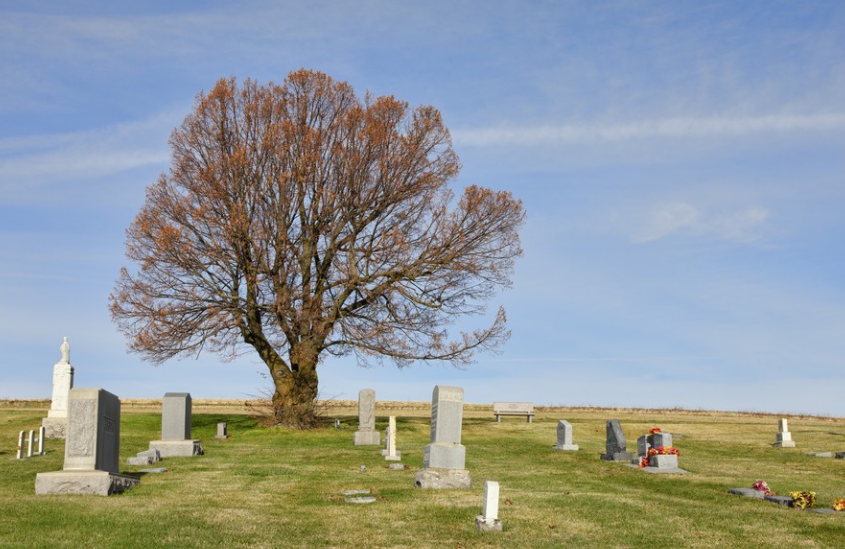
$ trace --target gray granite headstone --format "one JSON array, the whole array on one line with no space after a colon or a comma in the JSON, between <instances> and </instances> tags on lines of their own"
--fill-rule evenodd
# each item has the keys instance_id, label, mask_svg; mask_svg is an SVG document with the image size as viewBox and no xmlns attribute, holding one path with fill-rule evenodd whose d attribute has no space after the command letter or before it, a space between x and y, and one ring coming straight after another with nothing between
<instances>
[{"instance_id":1,"label":"gray granite headstone","mask_svg":"<svg viewBox=\"0 0 845 549\"><path fill-rule=\"evenodd\" d=\"M375 428L375 391L372 389L363 389L359 391L358 406L359 425L358 430L353 435L353 441L354 445L381 445L381 435Z\"/></svg>"},{"instance_id":2,"label":"gray granite headstone","mask_svg":"<svg viewBox=\"0 0 845 549\"><path fill-rule=\"evenodd\" d=\"M189 393L165 393L162 405L162 440L167 441L171 440L178 441L191 439L192 400Z\"/></svg>"},{"instance_id":3,"label":"gray granite headstone","mask_svg":"<svg viewBox=\"0 0 845 549\"><path fill-rule=\"evenodd\" d=\"M572 426L567 420L559 420L557 427L557 445L553 447L555 450L570 451L577 451L580 446L573 444L573 437Z\"/></svg>"},{"instance_id":4,"label":"gray granite headstone","mask_svg":"<svg viewBox=\"0 0 845 549\"><path fill-rule=\"evenodd\" d=\"M463 389L459 387L439 386L434 388L432 397L430 443L424 448L423 459L423 469L415 476L415 485L424 488L469 488L471 483L469 473L465 468L466 449L461 443L462 416L463 410Z\"/></svg>"},{"instance_id":5,"label":"gray granite headstone","mask_svg":"<svg viewBox=\"0 0 845 549\"><path fill-rule=\"evenodd\" d=\"M120 401L118 397L102 389L71 389L68 405L68 434L65 450L64 470L97 470L115 473L119 472L120 408Z\"/></svg>"},{"instance_id":6,"label":"gray granite headstone","mask_svg":"<svg viewBox=\"0 0 845 549\"><path fill-rule=\"evenodd\" d=\"M606 453L601 456L601 459L607 461L620 461L631 462L633 459L633 455L627 451L627 442L621 427L619 421L614 419L607 422L606 427Z\"/></svg>"},{"instance_id":7,"label":"gray granite headstone","mask_svg":"<svg viewBox=\"0 0 845 549\"><path fill-rule=\"evenodd\" d=\"M669 447L673 446L673 438L672 434L664 432L657 432L652 434L652 446L655 448L665 447Z\"/></svg>"},{"instance_id":8,"label":"gray granite headstone","mask_svg":"<svg viewBox=\"0 0 845 549\"><path fill-rule=\"evenodd\" d=\"M150 450L158 450L161 457L187 457L204 454L200 440L192 439L191 434L192 410L192 400L189 393L165 393L162 402L162 439L150 442Z\"/></svg>"},{"instance_id":9,"label":"gray granite headstone","mask_svg":"<svg viewBox=\"0 0 845 549\"><path fill-rule=\"evenodd\" d=\"M105 495L122 491L137 484L139 480L135 477L119 474L120 410L120 401L118 397L102 389L79 389L70 389L68 403L68 423L63 471L37 474L36 479L36 494L82 494Z\"/></svg>"}]
</instances>

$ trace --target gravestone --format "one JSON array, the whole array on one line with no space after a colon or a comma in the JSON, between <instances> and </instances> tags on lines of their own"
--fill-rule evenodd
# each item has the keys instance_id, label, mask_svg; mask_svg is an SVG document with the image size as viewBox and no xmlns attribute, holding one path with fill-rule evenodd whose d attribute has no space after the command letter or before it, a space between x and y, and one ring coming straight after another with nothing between
<instances>
[{"instance_id":1,"label":"gravestone","mask_svg":"<svg viewBox=\"0 0 845 549\"><path fill-rule=\"evenodd\" d=\"M606 453L601 455L601 459L607 461L618 461L631 462L633 459L633 455L627 451L627 443L619 421L614 419L607 422L606 427Z\"/></svg>"},{"instance_id":2,"label":"gravestone","mask_svg":"<svg viewBox=\"0 0 845 549\"><path fill-rule=\"evenodd\" d=\"M64 439L66 435L68 397L73 385L74 370L69 361L70 346L65 336L60 347L61 360L54 365L53 373L51 407L48 413L48 417L42 420L42 424L45 428L47 437Z\"/></svg>"},{"instance_id":3,"label":"gravestone","mask_svg":"<svg viewBox=\"0 0 845 549\"><path fill-rule=\"evenodd\" d=\"M657 432L650 435L650 443L653 448L668 447L673 446L673 436L671 433L661 432Z\"/></svg>"},{"instance_id":4,"label":"gravestone","mask_svg":"<svg viewBox=\"0 0 845 549\"><path fill-rule=\"evenodd\" d=\"M381 435L375 428L375 391L371 389L362 389L359 393L358 405L359 419L359 428L353 435L353 441L354 445L375 445L377 446L381 444Z\"/></svg>"},{"instance_id":5,"label":"gravestone","mask_svg":"<svg viewBox=\"0 0 845 549\"><path fill-rule=\"evenodd\" d=\"M482 532L487 532L502 531L502 521L498 518L499 494L499 483L495 481L485 481L484 486L483 493L482 514L476 517L475 521L477 529Z\"/></svg>"},{"instance_id":6,"label":"gravestone","mask_svg":"<svg viewBox=\"0 0 845 549\"><path fill-rule=\"evenodd\" d=\"M651 448L650 435L641 435L637 440L637 457L632 461L635 463L640 463L640 458L647 457L648 451Z\"/></svg>"},{"instance_id":7,"label":"gravestone","mask_svg":"<svg viewBox=\"0 0 845 549\"><path fill-rule=\"evenodd\" d=\"M148 450L137 453L136 456L127 459L127 464L132 465L149 465L158 462L161 458L160 454L158 450Z\"/></svg>"},{"instance_id":8,"label":"gravestone","mask_svg":"<svg viewBox=\"0 0 845 549\"><path fill-rule=\"evenodd\" d=\"M227 423L223 422L217 423L217 433L214 438L221 439L229 439Z\"/></svg>"},{"instance_id":9,"label":"gravestone","mask_svg":"<svg viewBox=\"0 0 845 549\"><path fill-rule=\"evenodd\" d=\"M150 441L149 450L158 450L161 457L187 457L204 454L200 440L191 438L192 400L189 393L166 393L163 398L162 405L162 440Z\"/></svg>"},{"instance_id":10,"label":"gravestone","mask_svg":"<svg viewBox=\"0 0 845 549\"><path fill-rule=\"evenodd\" d=\"M776 447L783 447L785 448L790 447L795 447L795 443L792 439L791 434L788 429L787 419L784 418L779 420L778 431L776 441L773 445Z\"/></svg>"},{"instance_id":11,"label":"gravestone","mask_svg":"<svg viewBox=\"0 0 845 549\"><path fill-rule=\"evenodd\" d=\"M573 444L572 424L565 420L559 420L557 427L557 445L553 447L555 450L570 451L577 451L580 446Z\"/></svg>"},{"instance_id":12,"label":"gravestone","mask_svg":"<svg viewBox=\"0 0 845 549\"><path fill-rule=\"evenodd\" d=\"M121 492L138 484L140 480L136 477L119 474L120 402L118 397L102 389L71 389L68 402L68 423L66 435L64 466L62 471L41 473L36 476L36 494L76 494L107 495Z\"/></svg>"},{"instance_id":13,"label":"gravestone","mask_svg":"<svg viewBox=\"0 0 845 549\"><path fill-rule=\"evenodd\" d=\"M466 449L461 443L461 438L463 403L463 389L459 387L437 386L433 389L431 416L430 444L424 448L423 467L415 477L415 486L423 488L443 489L448 488L470 488L471 484L470 474L465 468Z\"/></svg>"},{"instance_id":14,"label":"gravestone","mask_svg":"<svg viewBox=\"0 0 845 549\"><path fill-rule=\"evenodd\" d=\"M401 453L396 450L396 416L389 416L389 424L387 432L387 440L388 446L386 455L384 456L386 461L397 461L401 460Z\"/></svg>"}]
</instances>

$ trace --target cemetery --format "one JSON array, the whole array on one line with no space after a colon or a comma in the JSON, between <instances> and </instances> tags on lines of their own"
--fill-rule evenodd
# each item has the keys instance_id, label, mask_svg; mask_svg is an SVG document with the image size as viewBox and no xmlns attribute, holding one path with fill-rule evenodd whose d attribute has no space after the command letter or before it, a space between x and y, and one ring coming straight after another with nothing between
<instances>
[{"instance_id":1,"label":"cemetery","mask_svg":"<svg viewBox=\"0 0 845 549\"><path fill-rule=\"evenodd\" d=\"M72 466L141 482L110 496L37 493L36 480L61 473L90 474L87 470L67 471L66 443L77 445L72 427L70 440L47 438L38 458L15 459L19 433L36 427L50 409L50 401L2 402L0 504L3 514L16 520L0 522L0 541L8 547L81 547L100 539L100 546L127 547L543 547L714 547L845 546L845 514L832 509L845 494L845 459L834 458L845 449L845 428L841 418L789 417L789 430L800 447L772 447L780 417L770 414L660 410L557 408L534 406L534 421L494 421L491 404L466 403L461 388L438 386L429 402L375 402L374 432L388 432L388 447L351 444L360 427L358 401L337 401L326 407L326 427L305 432L264 427L244 401L193 401L189 432L180 424L182 440L201 440L205 455L162 456L155 465L126 463L162 437L163 398L142 401L122 400L119 415L119 460L100 465L91 456ZM679 447L680 465L688 474L647 475L629 461L607 461L601 455L639 454L642 433L650 443ZM416 477L446 464L470 479L469 485L434 490L415 486ZM775 496L751 488L763 478ZM392 452L405 466L400 470L384 457ZM826 514L798 510L811 502ZM557 436L559 444L578 451L558 451L552 444ZM51 532L49 536L32 536L38 530ZM831 460L809 454L830 454Z\"/></svg>"}]
</instances>

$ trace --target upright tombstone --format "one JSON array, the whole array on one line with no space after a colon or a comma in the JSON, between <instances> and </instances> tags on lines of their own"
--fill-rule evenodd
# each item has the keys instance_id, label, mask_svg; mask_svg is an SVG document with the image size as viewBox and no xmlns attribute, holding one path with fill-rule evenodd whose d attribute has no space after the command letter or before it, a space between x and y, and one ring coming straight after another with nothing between
<instances>
[{"instance_id":1,"label":"upright tombstone","mask_svg":"<svg viewBox=\"0 0 845 549\"><path fill-rule=\"evenodd\" d=\"M673 434L666 432L656 432L649 435L650 439L651 447L659 449L660 447L664 447L668 448L673 446Z\"/></svg>"},{"instance_id":2,"label":"upright tombstone","mask_svg":"<svg viewBox=\"0 0 845 549\"><path fill-rule=\"evenodd\" d=\"M648 451L652 446L652 439L651 435L641 435L637 440L637 457L632 460L632 463L639 464L642 458L648 457Z\"/></svg>"},{"instance_id":3,"label":"upright tombstone","mask_svg":"<svg viewBox=\"0 0 845 549\"><path fill-rule=\"evenodd\" d=\"M385 460L390 461L401 461L401 453L396 450L396 416L389 416L389 423L387 433L387 447L385 456Z\"/></svg>"},{"instance_id":4,"label":"upright tombstone","mask_svg":"<svg viewBox=\"0 0 845 549\"><path fill-rule=\"evenodd\" d=\"M353 441L354 445L375 445L377 446L381 444L381 435L375 428L375 391L371 389L362 389L359 393L358 405L359 419L359 428L353 435Z\"/></svg>"},{"instance_id":5,"label":"upright tombstone","mask_svg":"<svg viewBox=\"0 0 845 549\"><path fill-rule=\"evenodd\" d=\"M223 422L217 423L217 433L214 438L221 439L229 439L227 423Z\"/></svg>"},{"instance_id":6,"label":"upright tombstone","mask_svg":"<svg viewBox=\"0 0 845 549\"><path fill-rule=\"evenodd\" d=\"M71 389L68 402L68 424L66 437L64 467L62 471L41 473L36 476L36 494L76 494L107 495L121 492L138 484L140 480L136 477L119 474L120 402L118 397L102 389Z\"/></svg>"},{"instance_id":7,"label":"upright tombstone","mask_svg":"<svg viewBox=\"0 0 845 549\"><path fill-rule=\"evenodd\" d=\"M482 509L482 514L476 517L475 521L477 529L482 532L502 531L502 522L498 517L499 483L495 481L484 481Z\"/></svg>"},{"instance_id":8,"label":"upright tombstone","mask_svg":"<svg viewBox=\"0 0 845 549\"><path fill-rule=\"evenodd\" d=\"M557 445L553 447L555 450L572 451L577 451L580 446L573 444L572 424L565 420L559 420L557 427Z\"/></svg>"},{"instance_id":9,"label":"upright tombstone","mask_svg":"<svg viewBox=\"0 0 845 549\"><path fill-rule=\"evenodd\" d=\"M61 360L54 365L52 385L51 407L48 413L48 417L42 420L42 424L45 428L47 438L66 438L68 398L73 382L74 370L69 361L70 346L65 336L60 347L61 355Z\"/></svg>"},{"instance_id":10,"label":"upright tombstone","mask_svg":"<svg viewBox=\"0 0 845 549\"><path fill-rule=\"evenodd\" d=\"M461 443L463 400L463 389L459 387L437 386L433 389L430 444L424 448L423 467L415 477L415 486L423 488L445 489L450 488L471 488L471 476L465 468L466 449Z\"/></svg>"},{"instance_id":11,"label":"upright tombstone","mask_svg":"<svg viewBox=\"0 0 845 549\"><path fill-rule=\"evenodd\" d=\"M191 438L192 400L189 393L165 393L162 403L162 439L157 441L150 441L149 450L158 450L161 457L187 457L204 454L203 448L200 440Z\"/></svg>"},{"instance_id":12,"label":"upright tombstone","mask_svg":"<svg viewBox=\"0 0 845 549\"><path fill-rule=\"evenodd\" d=\"M778 427L778 431L776 441L774 444L775 447L795 447L795 443L792 439L790 431L789 432L788 427L787 418L779 419Z\"/></svg>"},{"instance_id":13,"label":"upright tombstone","mask_svg":"<svg viewBox=\"0 0 845 549\"><path fill-rule=\"evenodd\" d=\"M614 419L607 422L606 427L606 453L601 455L601 459L607 461L618 461L631 462L633 459L633 455L627 451L627 443L619 421Z\"/></svg>"}]
</instances>

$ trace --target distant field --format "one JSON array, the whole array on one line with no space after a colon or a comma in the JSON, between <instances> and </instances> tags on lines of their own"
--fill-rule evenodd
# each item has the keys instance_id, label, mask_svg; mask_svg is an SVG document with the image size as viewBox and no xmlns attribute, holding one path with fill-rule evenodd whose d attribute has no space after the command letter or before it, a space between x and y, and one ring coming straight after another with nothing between
<instances>
[{"instance_id":1,"label":"distant field","mask_svg":"<svg viewBox=\"0 0 845 549\"><path fill-rule=\"evenodd\" d=\"M420 490L412 485L429 437L428 403L377 403L377 429L384 430L388 415L398 415L398 445L408 471L389 471L377 447L354 447L350 441L357 426L355 402L333 402L326 417L342 419L340 430L331 427L305 432L259 427L242 401L194 400L193 435L203 440L207 455L193 458L168 458L159 464L170 469L165 474L143 474L141 485L123 494L107 497L34 495L35 474L62 469L63 441L47 441L48 455L20 461L13 459L18 430L37 428L49 402L0 401L0 514L0 548L252 548L537 548L582 547L635 548L678 547L715 548L845 547L845 514L817 515L726 494L728 487L747 487L762 478L779 494L800 490L816 491L819 507L831 507L834 498L845 497L845 460L806 456L811 451L845 451L845 419L790 416L790 427L797 449L773 449L778 415L662 410L540 408L532 425L514 417L496 424L489 405L466 405L462 436L474 485L467 491ZM605 443L605 421L619 418L632 450L637 437L655 426L679 435L680 463L690 476L661 476L598 460ZM121 461L145 448L160 434L159 400L124 401L121 428ZM473 518L480 513L483 480L500 481L503 533L477 533ZM554 452L556 420L571 421L578 452ZM341 490L369 488L379 501L363 506L344 503ZM227 421L232 438L226 442L213 439L218 421ZM124 466L123 472L134 473L142 467Z\"/></svg>"}]
</instances>

